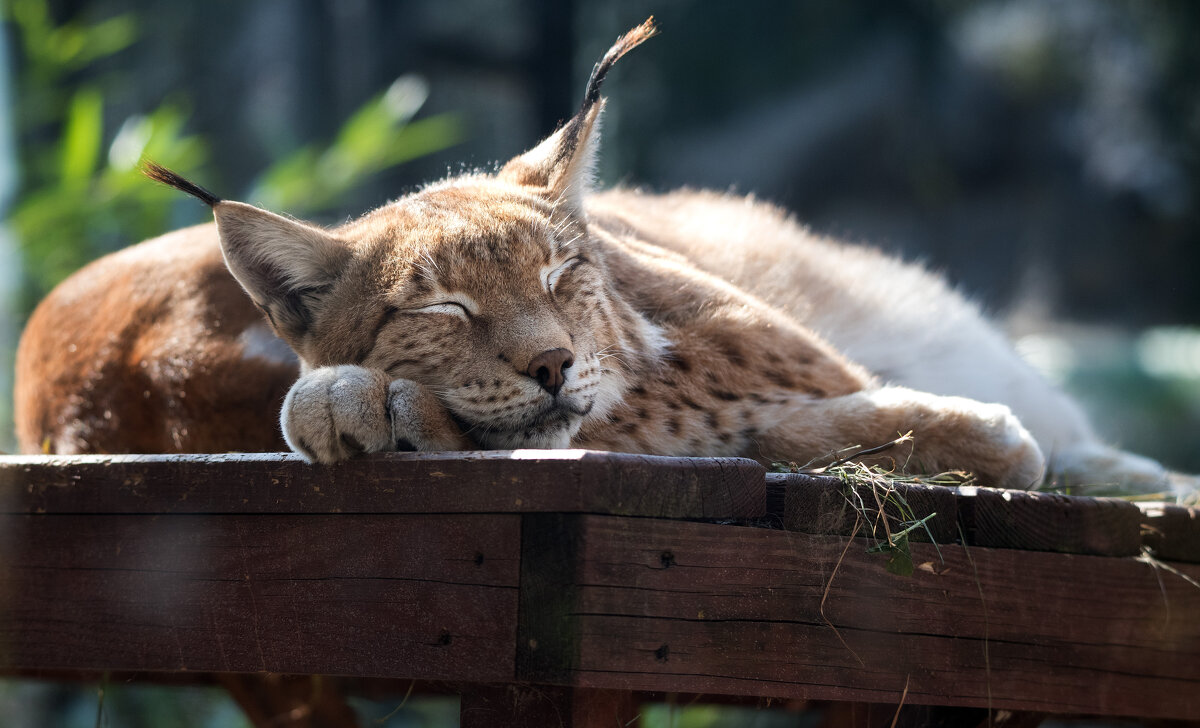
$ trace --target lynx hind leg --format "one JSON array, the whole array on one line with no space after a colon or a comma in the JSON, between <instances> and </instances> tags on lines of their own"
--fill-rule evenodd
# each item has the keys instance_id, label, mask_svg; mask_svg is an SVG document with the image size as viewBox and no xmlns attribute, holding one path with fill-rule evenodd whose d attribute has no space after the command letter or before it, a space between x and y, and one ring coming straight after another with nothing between
<instances>
[{"instance_id":1,"label":"lynx hind leg","mask_svg":"<svg viewBox=\"0 0 1200 728\"><path fill-rule=\"evenodd\" d=\"M343 460L361 452L374 452L395 449L388 405L389 380L383 371L350 365L317 368L302 375L288 392L282 408L281 423L284 436L289 446L307 460L328 463Z\"/></svg>"},{"instance_id":2,"label":"lynx hind leg","mask_svg":"<svg viewBox=\"0 0 1200 728\"><path fill-rule=\"evenodd\" d=\"M884 443L900 434L911 432L913 437L908 444L863 458L862 462L919 474L930 474L952 470L965 470L973 473L982 485L1015 489L1028 489L1039 485L1044 474L1044 458L1035 440L1007 406L980 402L962 397L943 396L896 386L887 386L829 399L806 402L803 413L808 421L820 424L798 431L808 445L819 442L830 451L854 444L869 446Z\"/></svg>"},{"instance_id":3,"label":"lynx hind leg","mask_svg":"<svg viewBox=\"0 0 1200 728\"><path fill-rule=\"evenodd\" d=\"M959 397L935 395L899 387L886 387L867 393L874 405L884 412L889 412L907 430L913 430L916 465L928 469L962 469L974 472L985 484L1003 488L1024 489L1034 488L1041 483L1045 472L1045 459L1034 438L1007 406Z\"/></svg>"},{"instance_id":4,"label":"lynx hind leg","mask_svg":"<svg viewBox=\"0 0 1200 728\"><path fill-rule=\"evenodd\" d=\"M956 397L941 396L902 387L888 386L825 399L805 398L794 402L790 411L758 442L763 453L791 453L790 458L819 458L853 445L868 447L884 444L901 434L912 432L909 443L856 459L864 463L916 474L932 474L952 470L971 471L982 485L1025 490L1040 485L1044 472L1044 458L1035 440L1006 406Z\"/></svg>"},{"instance_id":5,"label":"lynx hind leg","mask_svg":"<svg viewBox=\"0 0 1200 728\"><path fill-rule=\"evenodd\" d=\"M1200 486L1200 477L1172 472L1152 459L1119 450L1097 442L1089 441L1074 444L1051 454L1049 468L1053 481L1057 486L1066 488L1073 494L1090 496L1152 494L1161 493L1182 501L1195 500Z\"/></svg>"}]
</instances>

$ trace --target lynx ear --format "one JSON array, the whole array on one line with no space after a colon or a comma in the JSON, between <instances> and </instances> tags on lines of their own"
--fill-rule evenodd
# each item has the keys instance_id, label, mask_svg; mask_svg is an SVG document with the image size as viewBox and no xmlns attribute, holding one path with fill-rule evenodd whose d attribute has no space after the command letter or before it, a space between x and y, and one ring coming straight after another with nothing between
<instances>
[{"instance_id":1,"label":"lynx ear","mask_svg":"<svg viewBox=\"0 0 1200 728\"><path fill-rule=\"evenodd\" d=\"M313 306L344 270L351 253L344 243L319 228L283 217L243 203L223 201L213 207L226 265L257 306L264 311L279 335L290 342L296 341L309 329L313 315Z\"/></svg>"},{"instance_id":2,"label":"lynx ear","mask_svg":"<svg viewBox=\"0 0 1200 728\"><path fill-rule=\"evenodd\" d=\"M499 177L522 185L540 188L549 199L565 204L570 212L579 213L582 209L582 200L592 183L599 118L605 104L600 95L600 88L609 70L626 53L657 33L652 17L619 38L594 67L585 92L584 100L578 112L560 128L536 147L508 162L500 171Z\"/></svg>"},{"instance_id":3,"label":"lynx ear","mask_svg":"<svg viewBox=\"0 0 1200 728\"><path fill-rule=\"evenodd\" d=\"M212 207L217 224L223 256L228 268L257 306L264 312L279 335L293 345L305 334L311 323L314 305L322 292L328 288L342 272L351 254L344 243L319 228L274 214L244 203L223 200L203 188L156 164L145 163L142 170L148 177L195 196Z\"/></svg>"}]
</instances>

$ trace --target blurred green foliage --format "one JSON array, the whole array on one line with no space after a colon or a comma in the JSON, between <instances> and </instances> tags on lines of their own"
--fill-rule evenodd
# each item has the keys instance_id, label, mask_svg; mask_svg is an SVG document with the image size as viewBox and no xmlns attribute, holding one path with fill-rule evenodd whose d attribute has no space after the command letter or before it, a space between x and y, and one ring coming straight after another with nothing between
<instances>
[{"instance_id":1,"label":"blurred green foliage","mask_svg":"<svg viewBox=\"0 0 1200 728\"><path fill-rule=\"evenodd\" d=\"M186 106L181 100L170 101L142 116L127 118L114 134L106 129L103 84L95 81L76 82L73 71L126 48L137 39L137 24L132 15L121 15L89 25L78 21L54 26L45 0L11 0L5 18L15 27L20 57L15 85L20 104L14 108L21 180L19 195L7 221L18 243L26 277L17 307L26 312L56 283L88 261L123 244L164 232L174 196L169 190L145 183L136 166L143 153L187 174L206 160L206 144L196 136L185 134Z\"/></svg>"},{"instance_id":2,"label":"blurred green foliage","mask_svg":"<svg viewBox=\"0 0 1200 728\"><path fill-rule=\"evenodd\" d=\"M413 117L429 95L425 83L416 76L401 76L384 92L369 100L345 122L333 142L327 146L309 145L278 161L262 174L248 199L271 209L284 210L296 215L309 215L325 212L341 199L366 176L458 143L464 136L463 125L456 115L443 113L412 122Z\"/></svg>"},{"instance_id":3,"label":"blurred green foliage","mask_svg":"<svg viewBox=\"0 0 1200 728\"><path fill-rule=\"evenodd\" d=\"M91 728L98 726L117 728L250 728L250 722L223 688L203 685L174 686L108 681L92 686L44 681L13 679L0 682L0 726L54 726L58 728ZM359 717L360 725L388 728L448 728L457 724L459 708L457 699L452 696L402 696L375 701L352 696L349 701Z\"/></svg>"},{"instance_id":4,"label":"blurred green foliage","mask_svg":"<svg viewBox=\"0 0 1200 728\"><path fill-rule=\"evenodd\" d=\"M113 123L106 111L107 84L116 82L101 76L80 81L73 72L129 47L138 40L138 22L130 13L91 23L74 20L56 26L51 20L46 0L11 0L4 17L15 27L20 56L15 89L20 102L15 119L22 176L19 195L7 221L19 244L26 279L17 305L24 314L59 281L97 256L205 217L203 209L191 206L181 213L179 193L144 180L137 162L148 157L187 176L195 175L208 159L210 141L187 130L190 102L182 96L166 100L158 107ZM358 109L343 125L331 144L310 144L273 163L260 176L248 199L296 215L321 214L374 173L449 147L464 139L463 126L456 114L444 113L413 121L428 93L422 80L406 75Z\"/></svg>"},{"instance_id":5,"label":"blurred green foliage","mask_svg":"<svg viewBox=\"0 0 1200 728\"><path fill-rule=\"evenodd\" d=\"M6 18L19 25L24 46L24 56L34 80L49 96L62 89L60 83L68 72L83 68L97 60L126 48L137 38L137 24L132 14L122 14L91 25L73 21L55 27L50 16L48 4L45 0L8 0ZM52 107L42 107L49 112Z\"/></svg>"},{"instance_id":6,"label":"blurred green foliage","mask_svg":"<svg viewBox=\"0 0 1200 728\"><path fill-rule=\"evenodd\" d=\"M59 728L91 728L98 726L129 728L153 728L159 726L175 726L179 728L250 728L250 723L222 688L203 686L172 687L111 682L86 687L77 684L12 679L0 681L0 712L5 726L55 726Z\"/></svg>"}]
</instances>

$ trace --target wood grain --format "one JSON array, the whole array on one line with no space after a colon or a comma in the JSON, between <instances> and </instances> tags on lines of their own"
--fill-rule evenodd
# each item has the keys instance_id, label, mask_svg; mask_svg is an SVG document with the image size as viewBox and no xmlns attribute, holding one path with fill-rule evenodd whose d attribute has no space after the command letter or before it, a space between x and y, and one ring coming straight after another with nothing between
<instances>
[{"instance_id":1,"label":"wood grain","mask_svg":"<svg viewBox=\"0 0 1200 728\"><path fill-rule=\"evenodd\" d=\"M388 453L368 456L333 465L311 465L290 454L79 456L68 457L0 456L0 513L468 513L583 512L680 518L754 518L765 513L764 469L754 461L736 458L675 458L575 450L531 450L436 453Z\"/></svg>"},{"instance_id":2,"label":"wood grain","mask_svg":"<svg viewBox=\"0 0 1200 728\"><path fill-rule=\"evenodd\" d=\"M797 474L767 474L770 502L776 508L784 504L780 524L786 529L821 535L850 535L858 524L858 534L884 539L879 510L880 503L892 527L912 517L921 518L933 514L926 523L930 530L920 529L909 534L913 541L930 541L941 544L964 542L975 546L1107 556L1138 556L1143 543L1143 515L1135 504L1116 498L1090 498L978 487L948 487L919 484L891 484L885 488L866 484L849 484L832 477ZM1189 530L1191 521L1177 510L1158 523L1171 534L1170 557L1200 562L1200 533ZM898 504L905 503L908 513L901 511Z\"/></svg>"},{"instance_id":3,"label":"wood grain","mask_svg":"<svg viewBox=\"0 0 1200 728\"><path fill-rule=\"evenodd\" d=\"M512 679L518 584L519 516L104 516L9 516L3 524L0 560L0 667L7 669L73 669L307 673L493 681Z\"/></svg>"},{"instance_id":4,"label":"wood grain","mask_svg":"<svg viewBox=\"0 0 1200 728\"><path fill-rule=\"evenodd\" d=\"M872 536L878 540L886 540L886 533L880 515L880 504L891 529L900 530L899 524L912 519L926 519L927 530L923 528L911 531L910 540L928 542L931 533L935 543L954 543L959 537L956 519L957 502L954 490L943 486L914 484L883 487L866 484L850 484L833 477L798 474L767 474L769 486L785 488L782 524L784 528L816 534L851 535L857 526L859 536Z\"/></svg>"},{"instance_id":5,"label":"wood grain","mask_svg":"<svg viewBox=\"0 0 1200 728\"><path fill-rule=\"evenodd\" d=\"M887 555L867 553L869 539L847 539L855 516L848 494L871 510L876 494L815 478L764 475L757 463L734 459L655 458L574 450L378 455L331 468L309 466L287 455L0 458L0 550L0 671L270 672L486 683L539 683L600 692L541 691L546 704L582 726L597 705L625 714L630 690L896 703L907 684L906 704L1200 720L1200 590L1183 578L1200 579L1195 512L1172 507L1144 514L1127 502L989 490L897 486L918 519L930 513L936 544L911 544L915 573L907 578L887 572ZM667 518L783 524L790 530L673 520ZM1170 568L1118 555L1138 553L1145 542ZM511 723L534 710L528 701L503 714Z\"/></svg>"},{"instance_id":6,"label":"wood grain","mask_svg":"<svg viewBox=\"0 0 1200 728\"><path fill-rule=\"evenodd\" d=\"M580 626L575 611L578 600L578 592L581 539L584 531L579 514L527 514L522 517L521 569L518 626L516 645L516 679L546 682L568 682L572 667L578 663L578 638Z\"/></svg>"},{"instance_id":7,"label":"wood grain","mask_svg":"<svg viewBox=\"0 0 1200 728\"><path fill-rule=\"evenodd\" d=\"M1132 556L1141 553L1141 513L1134 503L1115 498L1093 498L987 488L963 487L957 489L959 519L968 543L978 546L1112 556Z\"/></svg>"},{"instance_id":8,"label":"wood grain","mask_svg":"<svg viewBox=\"0 0 1200 728\"><path fill-rule=\"evenodd\" d=\"M1136 560L950 546L912 545L918 571L910 578L887 573L882 555L866 553L866 541L780 531L705 524L582 516L575 609L566 617L578 623L577 658L570 668L570 684L597 688L680 691L896 703L908 683L908 703L1066 713L1200 719L1200 590ZM1195 579L1200 568L1176 565Z\"/></svg>"},{"instance_id":9,"label":"wood grain","mask_svg":"<svg viewBox=\"0 0 1200 728\"><path fill-rule=\"evenodd\" d=\"M1139 504L1142 515L1142 531L1143 541L1156 558L1171 561L1181 561L1195 563L1200 563L1200 508L1191 508L1170 504L1159 503L1151 504Z\"/></svg>"}]
</instances>

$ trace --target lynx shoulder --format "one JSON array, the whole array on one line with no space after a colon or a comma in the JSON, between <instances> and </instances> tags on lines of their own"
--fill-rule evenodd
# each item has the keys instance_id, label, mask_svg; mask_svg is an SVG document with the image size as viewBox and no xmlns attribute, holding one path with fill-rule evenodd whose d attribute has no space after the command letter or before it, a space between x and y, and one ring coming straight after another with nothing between
<instances>
[{"instance_id":1,"label":"lynx shoulder","mask_svg":"<svg viewBox=\"0 0 1200 728\"><path fill-rule=\"evenodd\" d=\"M1161 488L1168 476L1159 465L1100 445L1076 406L1029 370L974 307L924 271L878 253L813 236L776 209L749 199L686 191L657 195L631 190L592 191L591 172L603 105L599 87L615 61L655 32L649 20L622 37L596 65L578 112L544 141L491 174L470 174L441 181L330 230L217 196L163 168L148 164L147 175L201 199L213 209L215 224L168 235L98 261L63 284L34 312L19 351L17 392L18 430L23 450L63 452L270 450L287 444L310 460L332 461L378 450L577 447L676 455L733 455L804 462L850 447L876 445L912 432L902 451L864 456L884 464L922 470L969 469L989 484L1027 488L1043 478L1045 452L1057 453L1053 466L1143 488Z\"/></svg>"}]
</instances>

